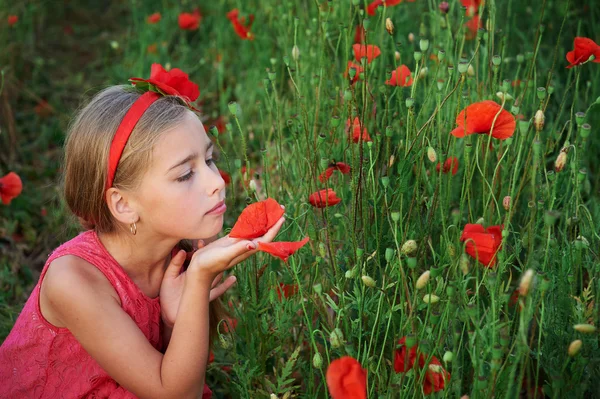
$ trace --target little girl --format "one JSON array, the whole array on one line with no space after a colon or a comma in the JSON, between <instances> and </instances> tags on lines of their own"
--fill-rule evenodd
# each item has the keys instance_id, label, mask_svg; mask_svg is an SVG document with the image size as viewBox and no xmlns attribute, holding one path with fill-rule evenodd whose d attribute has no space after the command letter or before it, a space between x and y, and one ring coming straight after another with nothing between
<instances>
[{"instance_id":1,"label":"little girl","mask_svg":"<svg viewBox=\"0 0 600 399\"><path fill-rule=\"evenodd\" d=\"M137 87L117 86L104 90L79 112L70 129L65 146L64 193L67 204L88 230L57 248L46 262L39 280L8 337L0 348L0 398L211 398L211 390L204 385L211 336L215 329L213 307L208 305L236 282L233 275L221 282L222 273L255 253L258 242L271 242L285 221L283 217L264 236L252 241L226 237L215 239L223 225L225 185L212 159L213 146L191 104L199 96L198 87L179 69L166 70L154 63L150 79L131 79ZM182 272L187 253L177 245L183 239L206 240L192 256L188 267Z\"/></svg>"}]
</instances>

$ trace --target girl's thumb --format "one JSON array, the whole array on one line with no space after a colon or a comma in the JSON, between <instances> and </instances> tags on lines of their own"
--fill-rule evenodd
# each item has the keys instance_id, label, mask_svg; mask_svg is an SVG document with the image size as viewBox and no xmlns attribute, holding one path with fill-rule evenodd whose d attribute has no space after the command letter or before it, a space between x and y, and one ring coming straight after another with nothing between
<instances>
[{"instance_id":1,"label":"girl's thumb","mask_svg":"<svg viewBox=\"0 0 600 399\"><path fill-rule=\"evenodd\" d=\"M180 273L182 267L186 258L186 252L183 250L179 250L175 256L171 260L164 274L163 278L176 278Z\"/></svg>"}]
</instances>

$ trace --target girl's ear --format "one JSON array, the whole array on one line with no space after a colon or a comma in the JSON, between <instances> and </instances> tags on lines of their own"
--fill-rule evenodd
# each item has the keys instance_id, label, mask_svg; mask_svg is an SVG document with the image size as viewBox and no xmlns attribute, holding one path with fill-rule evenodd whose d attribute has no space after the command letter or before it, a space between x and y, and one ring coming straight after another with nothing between
<instances>
[{"instance_id":1,"label":"girl's ear","mask_svg":"<svg viewBox=\"0 0 600 399\"><path fill-rule=\"evenodd\" d=\"M107 190L105 195L105 199L107 202L108 208L115 219L122 223L129 224L140 220L132 200L118 189L112 187Z\"/></svg>"}]
</instances>

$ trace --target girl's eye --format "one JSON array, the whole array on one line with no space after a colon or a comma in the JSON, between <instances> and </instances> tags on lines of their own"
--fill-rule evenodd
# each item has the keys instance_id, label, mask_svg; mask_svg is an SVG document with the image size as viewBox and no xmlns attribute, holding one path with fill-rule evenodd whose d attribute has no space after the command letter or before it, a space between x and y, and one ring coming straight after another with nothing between
<instances>
[{"instance_id":1,"label":"girl's eye","mask_svg":"<svg viewBox=\"0 0 600 399\"><path fill-rule=\"evenodd\" d=\"M212 157L211 159L207 159L206 162L207 165L210 166L214 164L215 161Z\"/></svg>"},{"instance_id":2,"label":"girl's eye","mask_svg":"<svg viewBox=\"0 0 600 399\"><path fill-rule=\"evenodd\" d=\"M191 171L185 175L180 177L176 179L179 182L181 182L189 180L194 174L194 172L193 170L189 170Z\"/></svg>"}]
</instances>

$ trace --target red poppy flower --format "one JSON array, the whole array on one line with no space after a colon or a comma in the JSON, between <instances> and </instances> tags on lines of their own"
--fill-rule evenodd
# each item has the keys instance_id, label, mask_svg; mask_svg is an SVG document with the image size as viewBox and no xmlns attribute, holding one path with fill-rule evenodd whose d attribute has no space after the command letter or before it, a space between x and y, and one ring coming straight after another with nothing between
<instances>
[{"instance_id":1,"label":"red poppy flower","mask_svg":"<svg viewBox=\"0 0 600 399\"><path fill-rule=\"evenodd\" d=\"M202 16L197 8L191 13L180 13L178 18L178 22L180 29L193 31L198 29Z\"/></svg>"},{"instance_id":2,"label":"red poppy flower","mask_svg":"<svg viewBox=\"0 0 600 399\"><path fill-rule=\"evenodd\" d=\"M40 100L36 106L34 108L35 113L42 118L47 117L53 113L53 107L45 100Z\"/></svg>"},{"instance_id":3,"label":"red poppy flower","mask_svg":"<svg viewBox=\"0 0 600 399\"><path fill-rule=\"evenodd\" d=\"M379 6L384 5L387 7L394 6L399 4L403 1L401 0L375 0L367 6L366 10L368 14L372 16L376 14L376 10Z\"/></svg>"},{"instance_id":4,"label":"red poppy flower","mask_svg":"<svg viewBox=\"0 0 600 399\"><path fill-rule=\"evenodd\" d=\"M148 16L146 20L148 24L154 24L158 23L161 19L161 13L160 15L159 11Z\"/></svg>"},{"instance_id":5,"label":"red poppy flower","mask_svg":"<svg viewBox=\"0 0 600 399\"><path fill-rule=\"evenodd\" d=\"M362 139L363 142L368 142L372 141L372 140L366 128L367 127L363 127L362 134L361 138L361 129L359 117L355 117L352 123L352 136L350 137L354 143L358 143ZM351 121L349 118L346 122L346 132L350 133Z\"/></svg>"},{"instance_id":6,"label":"red poppy flower","mask_svg":"<svg viewBox=\"0 0 600 399\"><path fill-rule=\"evenodd\" d=\"M18 22L18 18L19 19L17 15L9 15L7 21L8 21L8 25L11 26L15 25Z\"/></svg>"},{"instance_id":7,"label":"red poppy flower","mask_svg":"<svg viewBox=\"0 0 600 399\"><path fill-rule=\"evenodd\" d=\"M210 350L208 361L209 364L213 362L215 358L214 353L211 351Z\"/></svg>"},{"instance_id":8,"label":"red poppy flower","mask_svg":"<svg viewBox=\"0 0 600 399\"><path fill-rule=\"evenodd\" d=\"M267 198L266 200L257 202L249 205L243 210L231 231L228 237L237 238L251 239L263 236L283 215L284 211L275 199Z\"/></svg>"},{"instance_id":9,"label":"red poppy flower","mask_svg":"<svg viewBox=\"0 0 600 399\"><path fill-rule=\"evenodd\" d=\"M490 226L486 229L481 224L466 224L459 241L466 242L465 252L475 259L478 259L480 263L490 268L494 266L496 262L496 252L500 249L502 241L502 233L503 225Z\"/></svg>"},{"instance_id":10,"label":"red poppy flower","mask_svg":"<svg viewBox=\"0 0 600 399\"><path fill-rule=\"evenodd\" d=\"M405 345L406 337L402 337L398 342L394 356L394 369L396 373L404 373L412 368L417 358L417 345L415 345L407 351L407 349Z\"/></svg>"},{"instance_id":11,"label":"red poppy flower","mask_svg":"<svg viewBox=\"0 0 600 399\"><path fill-rule=\"evenodd\" d=\"M230 175L226 172L222 170L219 170L219 172L224 181L226 185L229 185L231 183L231 179Z\"/></svg>"},{"instance_id":12,"label":"red poppy flower","mask_svg":"<svg viewBox=\"0 0 600 399\"><path fill-rule=\"evenodd\" d=\"M323 208L328 206L332 206L338 204L342 199L338 198L334 190L327 188L329 189L324 189L314 193L309 196L309 203L313 206L317 208Z\"/></svg>"},{"instance_id":13,"label":"red poppy flower","mask_svg":"<svg viewBox=\"0 0 600 399\"><path fill-rule=\"evenodd\" d=\"M334 162L319 176L319 180L323 183L329 179L332 175L335 170L339 170L342 174L349 174L351 169L350 166L342 162Z\"/></svg>"},{"instance_id":14,"label":"red poppy flower","mask_svg":"<svg viewBox=\"0 0 600 399\"><path fill-rule=\"evenodd\" d=\"M467 32L466 38L470 40L475 38L477 35L478 29L483 26L482 25L480 17L477 15L475 15L465 23L465 25L468 29L468 34Z\"/></svg>"},{"instance_id":15,"label":"red poppy flower","mask_svg":"<svg viewBox=\"0 0 600 399\"><path fill-rule=\"evenodd\" d=\"M433 392L437 392L445 388L445 382L449 381L451 376L442 366L439 360L434 356L433 356L425 372L425 377L423 383L423 390L425 395L429 395ZM423 369L425 364L425 360L422 355L419 361L419 366Z\"/></svg>"},{"instance_id":16,"label":"red poppy flower","mask_svg":"<svg viewBox=\"0 0 600 399\"><path fill-rule=\"evenodd\" d=\"M512 136L516 127L516 121L513 115L491 100L487 100L476 103L470 105L460 112L456 119L458 127L452 130L451 134L459 138L472 134L491 134L495 139L504 140ZM466 127L465 124L465 111L466 113ZM493 131L491 131L493 122L494 126ZM495 116L499 113L498 117Z\"/></svg>"},{"instance_id":17,"label":"red poppy flower","mask_svg":"<svg viewBox=\"0 0 600 399\"><path fill-rule=\"evenodd\" d=\"M362 368L359 362L355 359L349 356L345 356L335 360L329 366L326 373L326 380L330 395L334 399L366 399L366 370Z\"/></svg>"},{"instance_id":18,"label":"red poppy flower","mask_svg":"<svg viewBox=\"0 0 600 399\"><path fill-rule=\"evenodd\" d=\"M566 59L571 64L565 68L571 68L574 66L579 65L587 61L592 55L595 56L594 63L600 63L600 46L592 40L588 38L582 37L576 37L574 40L574 49L566 54Z\"/></svg>"},{"instance_id":19,"label":"red poppy flower","mask_svg":"<svg viewBox=\"0 0 600 399\"><path fill-rule=\"evenodd\" d=\"M374 45L354 44L353 49L354 56L356 61L360 63L362 58L365 57L367 58L369 64L376 58L380 56L381 52L378 46Z\"/></svg>"},{"instance_id":20,"label":"red poppy flower","mask_svg":"<svg viewBox=\"0 0 600 399\"><path fill-rule=\"evenodd\" d=\"M227 319L223 321L222 326L223 326L223 330L225 333L229 333L230 331L230 326L232 331L235 330L238 324L238 320L235 318L227 318Z\"/></svg>"},{"instance_id":21,"label":"red poppy flower","mask_svg":"<svg viewBox=\"0 0 600 399\"><path fill-rule=\"evenodd\" d=\"M391 78L385 81L386 85L406 87L411 86L413 82L413 78L411 76L411 72L406 65L402 65L391 72Z\"/></svg>"},{"instance_id":22,"label":"red poppy flower","mask_svg":"<svg viewBox=\"0 0 600 399\"><path fill-rule=\"evenodd\" d=\"M219 116L215 119L209 120L208 122L204 124L205 131L208 132L212 126L216 127L219 134L225 133L226 131L226 124L224 119L223 116Z\"/></svg>"},{"instance_id":23,"label":"red poppy flower","mask_svg":"<svg viewBox=\"0 0 600 399\"><path fill-rule=\"evenodd\" d=\"M454 157L451 157L445 160L443 167L442 172L445 173L452 171L452 175L456 174L458 170L459 164L458 158ZM436 164L436 171L438 171L439 172L441 167L441 163Z\"/></svg>"},{"instance_id":24,"label":"red poppy flower","mask_svg":"<svg viewBox=\"0 0 600 399\"><path fill-rule=\"evenodd\" d=\"M364 43L366 40L366 31L362 25L357 25L356 28L354 40L354 43Z\"/></svg>"},{"instance_id":25,"label":"red poppy flower","mask_svg":"<svg viewBox=\"0 0 600 399\"><path fill-rule=\"evenodd\" d=\"M285 262L287 262L288 258L309 241L309 237L305 237L303 240L295 242L258 242L258 250L268 253L281 259Z\"/></svg>"},{"instance_id":26,"label":"red poppy flower","mask_svg":"<svg viewBox=\"0 0 600 399\"><path fill-rule=\"evenodd\" d=\"M188 74L177 68L173 68L167 72L159 63L153 63L151 69L151 75L149 79L135 78L128 79L136 86L143 87L142 81L153 86L165 95L171 95L179 97L191 108L197 111L199 111L190 104L199 97L199 89L197 84L189 80Z\"/></svg>"},{"instance_id":27,"label":"red poppy flower","mask_svg":"<svg viewBox=\"0 0 600 399\"><path fill-rule=\"evenodd\" d=\"M473 16L477 14L478 14L479 8L484 2L484 0L461 0L462 5L467 8L466 9L466 16Z\"/></svg>"},{"instance_id":28,"label":"red poppy flower","mask_svg":"<svg viewBox=\"0 0 600 399\"><path fill-rule=\"evenodd\" d=\"M296 284L288 284L280 283L277 287L277 293L279 301L281 301L283 296L284 298L288 298L294 295L298 292L298 285Z\"/></svg>"},{"instance_id":29,"label":"red poppy flower","mask_svg":"<svg viewBox=\"0 0 600 399\"><path fill-rule=\"evenodd\" d=\"M0 179L0 198L5 205L9 205L13 199L17 197L22 191L22 182L20 178L15 172L10 172Z\"/></svg>"},{"instance_id":30,"label":"red poppy flower","mask_svg":"<svg viewBox=\"0 0 600 399\"><path fill-rule=\"evenodd\" d=\"M352 84L357 83L355 82L359 80L360 74L360 73L364 72L364 70L361 65L355 63L351 61L348 61L347 68L344 74L344 77L348 78L350 69L355 69L355 74L353 78L352 79Z\"/></svg>"},{"instance_id":31,"label":"red poppy flower","mask_svg":"<svg viewBox=\"0 0 600 399\"><path fill-rule=\"evenodd\" d=\"M227 13L227 17L231 22L234 28L235 33L243 40L254 40L254 35L250 31L250 29L254 20L254 15L249 15L249 21L246 25L246 21L245 17L239 18L239 11L237 8Z\"/></svg>"},{"instance_id":32,"label":"red poppy flower","mask_svg":"<svg viewBox=\"0 0 600 399\"><path fill-rule=\"evenodd\" d=\"M153 43L147 46L147 53L150 54L156 54L157 52L157 44L155 43Z\"/></svg>"}]
</instances>

